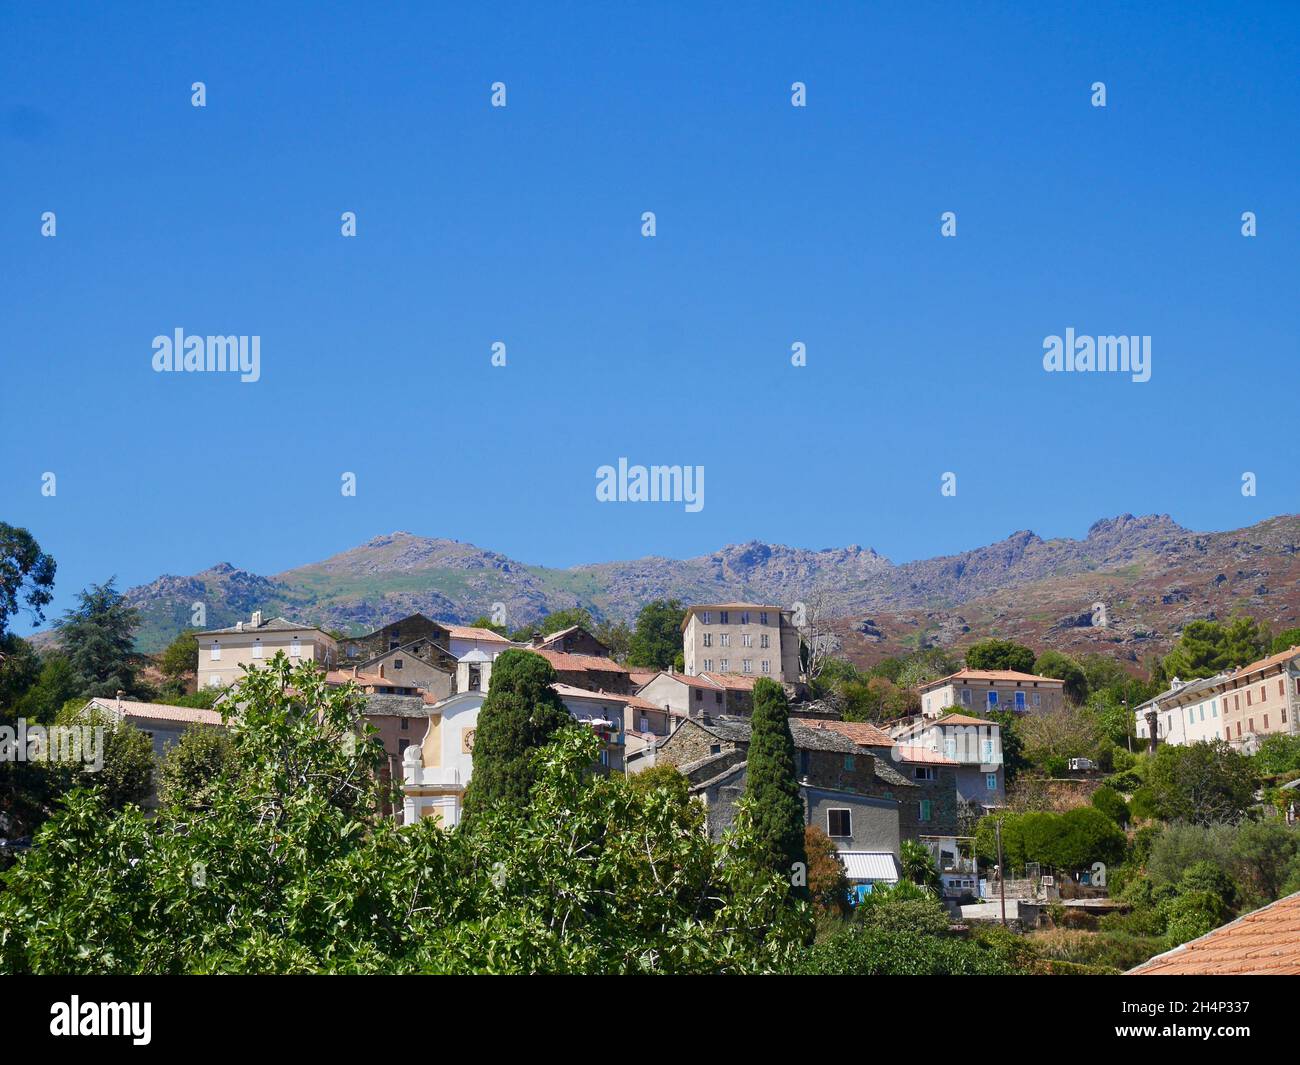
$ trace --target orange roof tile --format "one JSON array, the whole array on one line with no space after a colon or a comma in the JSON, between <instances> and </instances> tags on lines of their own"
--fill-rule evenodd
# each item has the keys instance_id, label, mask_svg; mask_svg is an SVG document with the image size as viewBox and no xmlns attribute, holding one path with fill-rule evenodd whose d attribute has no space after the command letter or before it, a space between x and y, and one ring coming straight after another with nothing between
<instances>
[{"instance_id":1,"label":"orange roof tile","mask_svg":"<svg viewBox=\"0 0 1300 1065\"><path fill-rule=\"evenodd\" d=\"M625 674L629 672L627 668L611 658L554 651L543 648L531 648L532 652L540 655L550 661L556 670L571 671L587 671L608 672Z\"/></svg>"},{"instance_id":2,"label":"orange roof tile","mask_svg":"<svg viewBox=\"0 0 1300 1065\"><path fill-rule=\"evenodd\" d=\"M1288 662L1292 659L1300 656L1300 649L1294 646L1284 651L1272 655L1242 667L1232 674L1230 679L1234 680L1255 672Z\"/></svg>"},{"instance_id":3,"label":"orange roof tile","mask_svg":"<svg viewBox=\"0 0 1300 1065\"><path fill-rule=\"evenodd\" d=\"M1128 975L1300 975L1300 891L1252 912L1199 938L1157 956L1129 971Z\"/></svg>"},{"instance_id":4,"label":"orange roof tile","mask_svg":"<svg viewBox=\"0 0 1300 1065\"><path fill-rule=\"evenodd\" d=\"M1064 682L1060 679L1008 670L981 670L963 669L955 673L919 686L919 690L924 691L956 681L976 681L1034 683L1032 684L1044 683L1064 686Z\"/></svg>"},{"instance_id":5,"label":"orange roof tile","mask_svg":"<svg viewBox=\"0 0 1300 1065\"><path fill-rule=\"evenodd\" d=\"M894 741L890 736L874 725L866 722L850 722L795 716L790 719L811 728L817 728L835 732L863 746L874 747L893 747Z\"/></svg>"}]
</instances>

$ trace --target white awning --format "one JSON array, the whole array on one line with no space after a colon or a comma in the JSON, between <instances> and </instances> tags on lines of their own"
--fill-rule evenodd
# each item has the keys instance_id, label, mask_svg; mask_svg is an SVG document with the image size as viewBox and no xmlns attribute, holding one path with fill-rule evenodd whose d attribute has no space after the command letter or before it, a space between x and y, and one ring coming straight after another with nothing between
<instances>
[{"instance_id":1,"label":"white awning","mask_svg":"<svg viewBox=\"0 0 1300 1065\"><path fill-rule=\"evenodd\" d=\"M877 882L896 883L900 877L900 871L894 855L889 852L874 852L840 851L839 856L844 862L848 879L852 882Z\"/></svg>"}]
</instances>

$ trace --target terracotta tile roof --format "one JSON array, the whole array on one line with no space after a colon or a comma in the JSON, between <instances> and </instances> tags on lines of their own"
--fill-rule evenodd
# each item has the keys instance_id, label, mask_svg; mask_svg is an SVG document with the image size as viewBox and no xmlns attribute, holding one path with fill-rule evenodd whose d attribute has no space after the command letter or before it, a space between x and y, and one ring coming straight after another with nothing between
<instances>
[{"instance_id":1,"label":"terracotta tile roof","mask_svg":"<svg viewBox=\"0 0 1300 1065\"><path fill-rule=\"evenodd\" d=\"M554 651L543 648L532 648L532 652L549 660L556 670L569 672L582 671L607 672L625 674L629 673L627 668L611 658Z\"/></svg>"},{"instance_id":2,"label":"terracotta tile roof","mask_svg":"<svg viewBox=\"0 0 1300 1065\"><path fill-rule=\"evenodd\" d=\"M1300 975L1300 893L1296 893L1250 913L1201 937L1153 958L1129 971L1128 975Z\"/></svg>"},{"instance_id":3,"label":"terracotta tile roof","mask_svg":"<svg viewBox=\"0 0 1300 1065\"><path fill-rule=\"evenodd\" d=\"M372 673L365 673L359 672L354 675L351 670L329 670L326 675L326 683L332 685L342 685L354 680L360 687L380 687L409 688L414 686L393 678Z\"/></svg>"},{"instance_id":4,"label":"terracotta tile roof","mask_svg":"<svg viewBox=\"0 0 1300 1065\"><path fill-rule=\"evenodd\" d=\"M863 746L874 747L893 747L894 741L890 736L874 725L866 722L851 722L794 716L790 719L811 728L821 728L836 732Z\"/></svg>"},{"instance_id":5,"label":"terracotta tile roof","mask_svg":"<svg viewBox=\"0 0 1300 1065\"><path fill-rule=\"evenodd\" d=\"M921 723L923 728L929 725L939 724L946 725L981 726L998 726L995 722L958 713L927 721Z\"/></svg>"},{"instance_id":6,"label":"terracotta tile roof","mask_svg":"<svg viewBox=\"0 0 1300 1065\"><path fill-rule=\"evenodd\" d=\"M707 672L700 675L711 681L717 686L730 690L741 691L752 691L754 685L759 676L731 673Z\"/></svg>"},{"instance_id":7,"label":"terracotta tile roof","mask_svg":"<svg viewBox=\"0 0 1300 1065\"><path fill-rule=\"evenodd\" d=\"M645 670L630 668L629 675L632 683L638 686L642 686L656 677L659 672L652 670Z\"/></svg>"},{"instance_id":8,"label":"terracotta tile roof","mask_svg":"<svg viewBox=\"0 0 1300 1065\"><path fill-rule=\"evenodd\" d=\"M981 670L963 669L953 674L924 684L919 687L919 691L925 691L957 681L1015 682L1029 684L1063 685L1063 681L1059 679L1009 670Z\"/></svg>"},{"instance_id":9,"label":"terracotta tile roof","mask_svg":"<svg viewBox=\"0 0 1300 1065\"><path fill-rule=\"evenodd\" d=\"M173 706L168 704L156 704L123 699L119 702L114 698L102 697L91 699L86 708L92 706L115 715L120 713L123 718L129 719L133 718L163 720L183 723L213 725L219 726L223 724L221 712L210 709Z\"/></svg>"},{"instance_id":10,"label":"terracotta tile roof","mask_svg":"<svg viewBox=\"0 0 1300 1065\"><path fill-rule=\"evenodd\" d=\"M561 697L580 698L608 702L614 702L636 708L663 712L663 708L636 696L613 693L580 688L560 682L550 685Z\"/></svg>"},{"instance_id":11,"label":"terracotta tile roof","mask_svg":"<svg viewBox=\"0 0 1300 1065\"><path fill-rule=\"evenodd\" d=\"M1242 667L1232 674L1231 679L1236 680L1252 673L1289 662L1293 658L1300 657L1300 648L1293 646L1285 651L1272 655Z\"/></svg>"},{"instance_id":12,"label":"terracotta tile roof","mask_svg":"<svg viewBox=\"0 0 1300 1065\"><path fill-rule=\"evenodd\" d=\"M438 622L437 624L448 632L450 636L456 638L503 644L511 644L510 640L489 629Z\"/></svg>"}]
</instances>

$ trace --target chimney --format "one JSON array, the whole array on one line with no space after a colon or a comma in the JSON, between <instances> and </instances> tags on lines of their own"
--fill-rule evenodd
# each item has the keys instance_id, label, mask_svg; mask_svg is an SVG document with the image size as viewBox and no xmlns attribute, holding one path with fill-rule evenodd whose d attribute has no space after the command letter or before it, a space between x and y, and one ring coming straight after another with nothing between
<instances>
[{"instance_id":1,"label":"chimney","mask_svg":"<svg viewBox=\"0 0 1300 1065\"><path fill-rule=\"evenodd\" d=\"M530 645L534 647L540 646L543 641L543 637L541 633L535 630L531 635L530 641Z\"/></svg>"},{"instance_id":2,"label":"chimney","mask_svg":"<svg viewBox=\"0 0 1300 1065\"><path fill-rule=\"evenodd\" d=\"M243 620L238 620L235 625L235 630L238 632L242 632L243 628Z\"/></svg>"},{"instance_id":3,"label":"chimney","mask_svg":"<svg viewBox=\"0 0 1300 1065\"><path fill-rule=\"evenodd\" d=\"M123 690L117 690L116 695L116 710L120 713L122 709L122 700L125 693Z\"/></svg>"},{"instance_id":4,"label":"chimney","mask_svg":"<svg viewBox=\"0 0 1300 1065\"><path fill-rule=\"evenodd\" d=\"M257 628L261 626L263 622L263 616L261 611L253 611L251 617L251 623L254 628Z\"/></svg>"},{"instance_id":5,"label":"chimney","mask_svg":"<svg viewBox=\"0 0 1300 1065\"><path fill-rule=\"evenodd\" d=\"M378 671L378 675L381 679L385 677L385 663L380 663Z\"/></svg>"}]
</instances>

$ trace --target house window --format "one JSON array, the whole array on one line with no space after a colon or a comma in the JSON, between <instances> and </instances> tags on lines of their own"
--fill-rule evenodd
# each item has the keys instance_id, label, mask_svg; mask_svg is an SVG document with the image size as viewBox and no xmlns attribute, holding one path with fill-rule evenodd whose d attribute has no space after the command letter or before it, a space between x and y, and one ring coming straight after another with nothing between
<instances>
[{"instance_id":1,"label":"house window","mask_svg":"<svg viewBox=\"0 0 1300 1065\"><path fill-rule=\"evenodd\" d=\"M703 611L702 614L702 621L704 625L711 624L711 611Z\"/></svg>"},{"instance_id":2,"label":"house window","mask_svg":"<svg viewBox=\"0 0 1300 1065\"><path fill-rule=\"evenodd\" d=\"M914 779L924 781L933 781L935 778L935 770L931 767L924 767L918 766L914 768Z\"/></svg>"},{"instance_id":3,"label":"house window","mask_svg":"<svg viewBox=\"0 0 1300 1065\"><path fill-rule=\"evenodd\" d=\"M256 638L252 648L252 657L255 659L261 659L264 657L263 652L263 646L260 638Z\"/></svg>"},{"instance_id":4,"label":"house window","mask_svg":"<svg viewBox=\"0 0 1300 1065\"><path fill-rule=\"evenodd\" d=\"M291 642L290 649L290 657L301 657L301 644L300 639L295 637Z\"/></svg>"},{"instance_id":5,"label":"house window","mask_svg":"<svg viewBox=\"0 0 1300 1065\"><path fill-rule=\"evenodd\" d=\"M770 673L770 660L762 660L761 665L762 672L766 674Z\"/></svg>"},{"instance_id":6,"label":"house window","mask_svg":"<svg viewBox=\"0 0 1300 1065\"><path fill-rule=\"evenodd\" d=\"M697 689L694 691L696 702L703 701L703 692L701 689Z\"/></svg>"},{"instance_id":7,"label":"house window","mask_svg":"<svg viewBox=\"0 0 1300 1065\"><path fill-rule=\"evenodd\" d=\"M1041 696L1039 692L1034 692L1032 699L1033 705L1037 707L1041 705Z\"/></svg>"},{"instance_id":8,"label":"house window","mask_svg":"<svg viewBox=\"0 0 1300 1065\"><path fill-rule=\"evenodd\" d=\"M743 673L747 674L752 672L752 660L748 659L744 659L742 665Z\"/></svg>"},{"instance_id":9,"label":"house window","mask_svg":"<svg viewBox=\"0 0 1300 1065\"><path fill-rule=\"evenodd\" d=\"M968 707L971 705L971 691L967 688L963 688L961 691L961 704Z\"/></svg>"},{"instance_id":10,"label":"house window","mask_svg":"<svg viewBox=\"0 0 1300 1065\"><path fill-rule=\"evenodd\" d=\"M1248 707L1252 705L1252 692L1248 689L1246 692L1247 699L1246 701Z\"/></svg>"},{"instance_id":11,"label":"house window","mask_svg":"<svg viewBox=\"0 0 1300 1065\"><path fill-rule=\"evenodd\" d=\"M639 717L639 731L644 733L649 731L648 719L644 716Z\"/></svg>"},{"instance_id":12,"label":"house window","mask_svg":"<svg viewBox=\"0 0 1300 1065\"><path fill-rule=\"evenodd\" d=\"M992 739L985 739L983 742L983 760L987 763L993 761L994 755L994 744Z\"/></svg>"},{"instance_id":13,"label":"house window","mask_svg":"<svg viewBox=\"0 0 1300 1065\"><path fill-rule=\"evenodd\" d=\"M409 730L409 719L403 716L400 720L400 730Z\"/></svg>"},{"instance_id":14,"label":"house window","mask_svg":"<svg viewBox=\"0 0 1300 1065\"><path fill-rule=\"evenodd\" d=\"M750 623L750 615L748 611L741 611L741 619L740 623L743 625L746 625Z\"/></svg>"},{"instance_id":15,"label":"house window","mask_svg":"<svg viewBox=\"0 0 1300 1065\"><path fill-rule=\"evenodd\" d=\"M703 647L712 647L712 634L706 631L703 635Z\"/></svg>"},{"instance_id":16,"label":"house window","mask_svg":"<svg viewBox=\"0 0 1300 1065\"><path fill-rule=\"evenodd\" d=\"M1266 701L1267 699L1267 686L1262 684L1260 690L1261 698L1261 702Z\"/></svg>"},{"instance_id":17,"label":"house window","mask_svg":"<svg viewBox=\"0 0 1300 1065\"><path fill-rule=\"evenodd\" d=\"M752 647L752 635L747 633L742 634L742 645L747 648Z\"/></svg>"},{"instance_id":18,"label":"house window","mask_svg":"<svg viewBox=\"0 0 1300 1065\"><path fill-rule=\"evenodd\" d=\"M851 810L846 808L833 808L827 810L828 835L833 838L844 838L851 837Z\"/></svg>"},{"instance_id":19,"label":"house window","mask_svg":"<svg viewBox=\"0 0 1300 1065\"><path fill-rule=\"evenodd\" d=\"M770 647L770 636L767 634L760 634L760 647L766 649Z\"/></svg>"},{"instance_id":20,"label":"house window","mask_svg":"<svg viewBox=\"0 0 1300 1065\"><path fill-rule=\"evenodd\" d=\"M210 661L217 661L221 660L221 647L218 641L214 641L210 649Z\"/></svg>"},{"instance_id":21,"label":"house window","mask_svg":"<svg viewBox=\"0 0 1300 1065\"><path fill-rule=\"evenodd\" d=\"M929 822L932 818L932 801L928 799L923 799L919 801L919 811L918 820L921 822Z\"/></svg>"},{"instance_id":22,"label":"house window","mask_svg":"<svg viewBox=\"0 0 1300 1065\"><path fill-rule=\"evenodd\" d=\"M222 676L218 674L216 675L212 675L209 679L209 686L214 688L222 686Z\"/></svg>"},{"instance_id":23,"label":"house window","mask_svg":"<svg viewBox=\"0 0 1300 1065\"><path fill-rule=\"evenodd\" d=\"M1189 708L1188 713L1188 720L1189 724L1195 724L1195 712L1194 708Z\"/></svg>"},{"instance_id":24,"label":"house window","mask_svg":"<svg viewBox=\"0 0 1300 1065\"><path fill-rule=\"evenodd\" d=\"M703 659L703 667L705 671L712 671L713 667L712 659Z\"/></svg>"},{"instance_id":25,"label":"house window","mask_svg":"<svg viewBox=\"0 0 1300 1065\"><path fill-rule=\"evenodd\" d=\"M991 689L987 694L987 705L991 708L998 706L998 693Z\"/></svg>"},{"instance_id":26,"label":"house window","mask_svg":"<svg viewBox=\"0 0 1300 1065\"><path fill-rule=\"evenodd\" d=\"M806 750L799 750L800 764L800 774L801 778L807 778L809 774L810 760L809 752Z\"/></svg>"},{"instance_id":27,"label":"house window","mask_svg":"<svg viewBox=\"0 0 1300 1065\"><path fill-rule=\"evenodd\" d=\"M1217 700L1212 700L1210 705L1211 709L1211 716L1217 718L1218 714L1217 709Z\"/></svg>"},{"instance_id":28,"label":"house window","mask_svg":"<svg viewBox=\"0 0 1300 1065\"><path fill-rule=\"evenodd\" d=\"M389 643L388 649L389 651L397 649L400 645L400 641L395 638L390 638Z\"/></svg>"},{"instance_id":29,"label":"house window","mask_svg":"<svg viewBox=\"0 0 1300 1065\"><path fill-rule=\"evenodd\" d=\"M1278 685L1279 697L1285 697L1285 685L1283 679L1279 678Z\"/></svg>"},{"instance_id":30,"label":"house window","mask_svg":"<svg viewBox=\"0 0 1300 1065\"><path fill-rule=\"evenodd\" d=\"M730 634L724 633L720 635L720 646L725 647L730 647Z\"/></svg>"},{"instance_id":31,"label":"house window","mask_svg":"<svg viewBox=\"0 0 1300 1065\"><path fill-rule=\"evenodd\" d=\"M723 704L723 694L720 690L714 693L715 697L715 703L719 705Z\"/></svg>"},{"instance_id":32,"label":"house window","mask_svg":"<svg viewBox=\"0 0 1300 1065\"><path fill-rule=\"evenodd\" d=\"M401 670L403 667L403 660L399 658L395 659L393 664L395 670Z\"/></svg>"},{"instance_id":33,"label":"house window","mask_svg":"<svg viewBox=\"0 0 1300 1065\"><path fill-rule=\"evenodd\" d=\"M769 624L768 616L768 612L762 611L760 614L760 624L765 626Z\"/></svg>"},{"instance_id":34,"label":"house window","mask_svg":"<svg viewBox=\"0 0 1300 1065\"><path fill-rule=\"evenodd\" d=\"M1015 709L1022 712L1026 710L1026 705L1025 692L1021 691L1014 692Z\"/></svg>"},{"instance_id":35,"label":"house window","mask_svg":"<svg viewBox=\"0 0 1300 1065\"><path fill-rule=\"evenodd\" d=\"M1253 718L1248 718L1248 727L1251 732L1255 732Z\"/></svg>"},{"instance_id":36,"label":"house window","mask_svg":"<svg viewBox=\"0 0 1300 1065\"><path fill-rule=\"evenodd\" d=\"M729 611L720 611L720 624L724 625L729 624Z\"/></svg>"},{"instance_id":37,"label":"house window","mask_svg":"<svg viewBox=\"0 0 1300 1065\"><path fill-rule=\"evenodd\" d=\"M986 774L986 790L994 793L997 789L998 781L996 773Z\"/></svg>"},{"instance_id":38,"label":"house window","mask_svg":"<svg viewBox=\"0 0 1300 1065\"><path fill-rule=\"evenodd\" d=\"M1205 718L1204 717L1204 703L1198 708L1199 712L1198 715L1199 721L1203 722Z\"/></svg>"},{"instance_id":39,"label":"house window","mask_svg":"<svg viewBox=\"0 0 1300 1065\"><path fill-rule=\"evenodd\" d=\"M710 755L716 755L721 753L721 744L711 744L710 747Z\"/></svg>"},{"instance_id":40,"label":"house window","mask_svg":"<svg viewBox=\"0 0 1300 1065\"><path fill-rule=\"evenodd\" d=\"M720 671L725 673L729 671L729 659L719 659L720 665Z\"/></svg>"}]
</instances>

